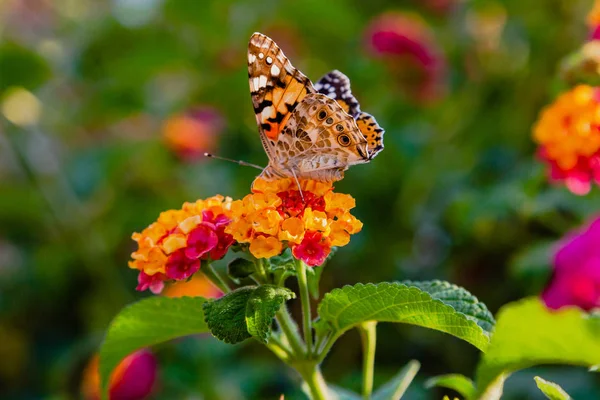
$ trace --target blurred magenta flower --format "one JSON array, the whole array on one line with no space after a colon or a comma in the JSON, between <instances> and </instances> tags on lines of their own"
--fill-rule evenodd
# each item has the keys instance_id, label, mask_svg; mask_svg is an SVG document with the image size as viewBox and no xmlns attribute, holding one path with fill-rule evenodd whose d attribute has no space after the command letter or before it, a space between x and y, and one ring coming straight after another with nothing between
<instances>
[{"instance_id":1,"label":"blurred magenta flower","mask_svg":"<svg viewBox=\"0 0 600 400\"><path fill-rule=\"evenodd\" d=\"M416 15L396 12L387 12L373 19L366 30L366 37L368 49L375 57L382 58L400 85L419 100L425 102L435 100L440 97L443 92L443 84L446 67L445 61L429 26L420 18Z\"/></svg>"},{"instance_id":2,"label":"blurred magenta flower","mask_svg":"<svg viewBox=\"0 0 600 400\"><path fill-rule=\"evenodd\" d=\"M560 95L554 102L543 110L533 129L534 140L539 144L538 154L549 166L549 172L551 180L564 182L568 189L575 194L584 195L590 191L593 182L600 183L600 88L584 85L579 85L573 89Z\"/></svg>"},{"instance_id":3,"label":"blurred magenta flower","mask_svg":"<svg viewBox=\"0 0 600 400\"><path fill-rule=\"evenodd\" d=\"M595 0L592 8L587 16L587 24L590 30L589 37L590 40L596 40L600 39L600 0Z\"/></svg>"},{"instance_id":4,"label":"blurred magenta flower","mask_svg":"<svg viewBox=\"0 0 600 400\"><path fill-rule=\"evenodd\" d=\"M577 306L588 311L594 308L600 307L600 215L588 225L576 231L569 233L559 244L558 250L554 257L554 273L548 285L542 294L542 299L549 308L556 309L566 306Z\"/></svg>"},{"instance_id":5,"label":"blurred magenta flower","mask_svg":"<svg viewBox=\"0 0 600 400\"><path fill-rule=\"evenodd\" d=\"M155 357L151 351L146 349L142 349L131 354L122 360L113 372L110 379L109 394L110 400L140 400L148 398L152 392L155 384L157 372L157 362ZM89 362L84 372L83 380L81 389L83 398L87 400L96 400L100 398L100 379L98 371L99 359L97 353Z\"/></svg>"},{"instance_id":6,"label":"blurred magenta flower","mask_svg":"<svg viewBox=\"0 0 600 400\"><path fill-rule=\"evenodd\" d=\"M219 134L224 130L225 122L221 114L217 109L207 106L198 106L184 113L174 115L167 119L163 126L163 136L167 146L181 158L188 161L192 161L202 157L205 152L214 152L217 150Z\"/></svg>"}]
</instances>

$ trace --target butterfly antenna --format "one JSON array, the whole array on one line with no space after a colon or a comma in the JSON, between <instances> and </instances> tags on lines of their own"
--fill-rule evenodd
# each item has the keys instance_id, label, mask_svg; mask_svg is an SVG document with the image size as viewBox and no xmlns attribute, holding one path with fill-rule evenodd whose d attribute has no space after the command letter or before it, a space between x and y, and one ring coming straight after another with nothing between
<instances>
[{"instance_id":1,"label":"butterfly antenna","mask_svg":"<svg viewBox=\"0 0 600 400\"><path fill-rule=\"evenodd\" d=\"M260 170L264 170L264 168L255 164L250 163L240 160L235 160L224 157L218 156L207 152L203 154L205 155L203 156L207 157L221 160L235 163L242 166L247 166L255 168Z\"/></svg>"}]
</instances>

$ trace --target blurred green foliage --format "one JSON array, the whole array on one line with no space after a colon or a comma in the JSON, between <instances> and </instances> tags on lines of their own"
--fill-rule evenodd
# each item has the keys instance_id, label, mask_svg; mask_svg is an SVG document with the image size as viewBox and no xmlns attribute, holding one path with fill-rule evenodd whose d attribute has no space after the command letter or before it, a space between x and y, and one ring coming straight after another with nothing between
<instances>
[{"instance_id":1,"label":"blurred green foliage","mask_svg":"<svg viewBox=\"0 0 600 400\"><path fill-rule=\"evenodd\" d=\"M184 161L166 146L161 134L164 121L195 106L213 106L222 113L228 125L218 138L217 154L263 165L267 163L255 128L246 75L246 44L251 33L258 30L275 38L295 65L314 80L333 68L347 73L363 109L373 114L386 130L385 149L372 163L352 168L336 188L357 198L356 214L364 223L364 229L329 262L322 276L321 293L348 283L411 279L445 279L466 288L495 311L506 302L539 292L548 278L551 243L599 210L599 190L579 199L562 188L547 185L544 169L537 161L529 132L540 109L565 86L556 78L560 60L581 45L586 38L585 15L592 1L576 0L431 0L237 1L132 0L94 1L9 0L0 4L0 311L0 397L4 399L77 398L82 366L98 345L107 324L122 306L144 295L134 291L136 274L126 264L134 245L129 236L152 222L162 210L179 207L183 202L220 193L238 198L248 193L255 170L213 160ZM188 339L158 348L163 380L155 398L181 398L197 395L209 399L275 398L282 392L289 398L301 398L288 374L260 347L250 341L232 348L205 337ZM365 29L372 19L389 10L417 14L428 24L445 60L442 93L430 102L415 101L392 69L366 49ZM406 398L413 399L440 398L445 392L423 389L422 381L431 376L455 372L471 376L479 354L469 345L435 332L380 324L375 385L390 377L411 358L423 365ZM360 363L358 335L350 333L343 337L325 362L324 373L334 383L358 390ZM534 372L558 383L576 399L599 398L598 379L578 369L544 368ZM527 370L507 382L506 399L541 398ZM19 97L17 110L30 112L16 124L7 100L15 100L15 88L25 88L36 97Z\"/></svg>"}]
</instances>

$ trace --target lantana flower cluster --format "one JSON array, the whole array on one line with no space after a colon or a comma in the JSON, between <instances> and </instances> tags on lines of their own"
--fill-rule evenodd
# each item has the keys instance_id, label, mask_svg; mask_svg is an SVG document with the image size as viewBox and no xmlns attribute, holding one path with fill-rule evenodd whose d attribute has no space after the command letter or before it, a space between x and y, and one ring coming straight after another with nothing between
<instances>
[{"instance_id":1,"label":"lantana flower cluster","mask_svg":"<svg viewBox=\"0 0 600 400\"><path fill-rule=\"evenodd\" d=\"M343 246L349 243L350 235L362 230L362 223L349 212L355 205L355 201L350 195L334 193L331 184L309 180L284 179L273 181L268 181L258 178L253 185L253 193L248 195L242 200L234 201L231 206L232 222L225 230L239 243L249 243L249 252L257 258L268 258L278 255L287 247L291 248L293 256L311 266L321 265L329 254L333 246Z\"/></svg>"},{"instance_id":2,"label":"lantana flower cluster","mask_svg":"<svg viewBox=\"0 0 600 400\"><path fill-rule=\"evenodd\" d=\"M559 96L555 102L544 109L533 131L534 140L540 145L539 154L550 167L550 176L552 180L563 181L571 192L581 195L587 194L590 190L593 182L600 183L600 87L595 87L584 85L580 85Z\"/></svg>"},{"instance_id":3,"label":"lantana flower cluster","mask_svg":"<svg viewBox=\"0 0 600 400\"><path fill-rule=\"evenodd\" d=\"M232 199L221 196L216 196L203 200L199 200L194 203L184 203L181 209L166 211L160 214L158 220L139 233L135 233L131 236L138 244L138 248L132 255L133 260L129 262L130 268L139 270L137 290L141 291L149 289L154 293L161 293L165 280L186 280L200 269L201 260L218 260L223 258L229 248L234 242L232 235L225 232L225 228L231 220L231 211Z\"/></svg>"}]
</instances>

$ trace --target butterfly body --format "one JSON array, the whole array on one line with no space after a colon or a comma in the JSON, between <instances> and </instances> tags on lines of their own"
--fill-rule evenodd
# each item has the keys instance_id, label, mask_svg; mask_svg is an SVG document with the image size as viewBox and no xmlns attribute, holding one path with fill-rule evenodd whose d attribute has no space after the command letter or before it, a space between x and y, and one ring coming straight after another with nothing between
<instances>
[{"instance_id":1,"label":"butterfly body","mask_svg":"<svg viewBox=\"0 0 600 400\"><path fill-rule=\"evenodd\" d=\"M262 143L270 162L261 175L265 179L274 179L290 177L312 179L320 181L336 181L343 178L343 173L349 166L369 162L383 147L382 141L383 131L370 115L360 111L358 103L351 93L348 78L338 71L332 71L315 85L303 74L293 66L273 40L262 34L256 33L251 36L248 51L248 71L251 94ZM370 129L369 133L361 131L358 124Z\"/></svg>"}]
</instances>

